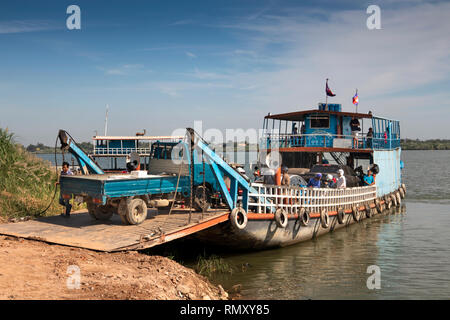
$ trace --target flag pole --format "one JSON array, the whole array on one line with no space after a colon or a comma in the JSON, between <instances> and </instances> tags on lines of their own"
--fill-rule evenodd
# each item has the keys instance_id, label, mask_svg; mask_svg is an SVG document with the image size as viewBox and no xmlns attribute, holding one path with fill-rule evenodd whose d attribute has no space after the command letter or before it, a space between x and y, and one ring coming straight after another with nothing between
<instances>
[{"instance_id":1,"label":"flag pole","mask_svg":"<svg viewBox=\"0 0 450 320\"><path fill-rule=\"evenodd\" d=\"M326 91L326 103L325 110L328 110L328 105L327 104L328 98L327 89ZM326 88L328 88L328 77L326 80Z\"/></svg>"},{"instance_id":2,"label":"flag pole","mask_svg":"<svg viewBox=\"0 0 450 320\"><path fill-rule=\"evenodd\" d=\"M356 104L356 113L358 113L358 108L359 102L358 91L356 88L356 95L358 99L358 102Z\"/></svg>"}]
</instances>

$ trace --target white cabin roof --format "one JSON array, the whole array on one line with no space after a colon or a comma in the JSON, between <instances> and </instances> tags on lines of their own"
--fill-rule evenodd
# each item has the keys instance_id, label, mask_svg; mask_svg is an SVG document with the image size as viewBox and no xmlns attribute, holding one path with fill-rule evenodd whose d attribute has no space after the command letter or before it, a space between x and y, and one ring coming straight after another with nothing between
<instances>
[{"instance_id":1,"label":"white cabin roof","mask_svg":"<svg viewBox=\"0 0 450 320\"><path fill-rule=\"evenodd\" d=\"M180 140L184 138L184 136L93 136L93 140Z\"/></svg>"}]
</instances>

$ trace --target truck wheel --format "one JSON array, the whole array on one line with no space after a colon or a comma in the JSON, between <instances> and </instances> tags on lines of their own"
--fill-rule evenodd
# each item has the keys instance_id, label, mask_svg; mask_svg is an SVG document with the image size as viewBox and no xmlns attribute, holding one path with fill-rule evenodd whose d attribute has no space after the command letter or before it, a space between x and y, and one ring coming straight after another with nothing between
<instances>
[{"instance_id":1,"label":"truck wheel","mask_svg":"<svg viewBox=\"0 0 450 320\"><path fill-rule=\"evenodd\" d=\"M118 207L118 213L123 223L127 225L130 224L126 216L127 212L127 203L126 199L121 199L121 200Z\"/></svg>"},{"instance_id":2,"label":"truck wheel","mask_svg":"<svg viewBox=\"0 0 450 320\"><path fill-rule=\"evenodd\" d=\"M145 202L141 199L137 198L132 200L131 201L127 207L126 217L129 223L133 225L136 225L142 223L147 217L147 206Z\"/></svg>"},{"instance_id":3,"label":"truck wheel","mask_svg":"<svg viewBox=\"0 0 450 320\"><path fill-rule=\"evenodd\" d=\"M110 219L114 212L114 207L110 205L96 205L93 203L89 202L87 203L88 211L89 213L92 218L96 220L100 220L105 221Z\"/></svg>"},{"instance_id":4,"label":"truck wheel","mask_svg":"<svg viewBox=\"0 0 450 320\"><path fill-rule=\"evenodd\" d=\"M87 205L88 212L90 216L93 220L97 220L97 217L95 215L96 205L93 203L89 201L88 200Z\"/></svg>"},{"instance_id":5,"label":"truck wheel","mask_svg":"<svg viewBox=\"0 0 450 320\"><path fill-rule=\"evenodd\" d=\"M209 210L211 206L211 195L209 190L206 186L205 188L202 186L198 186L195 191L194 196L194 208L198 211L203 212L203 209L205 212ZM205 198L204 199L203 194L205 194Z\"/></svg>"}]
</instances>

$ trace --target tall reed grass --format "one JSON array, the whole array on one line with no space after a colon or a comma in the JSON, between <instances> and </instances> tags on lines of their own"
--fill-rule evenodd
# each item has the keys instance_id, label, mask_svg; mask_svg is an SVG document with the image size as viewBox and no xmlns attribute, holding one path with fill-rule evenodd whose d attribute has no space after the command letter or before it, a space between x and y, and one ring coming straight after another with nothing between
<instances>
[{"instance_id":1,"label":"tall reed grass","mask_svg":"<svg viewBox=\"0 0 450 320\"><path fill-rule=\"evenodd\" d=\"M62 212L62 208L58 203L59 190L52 202L52 197L55 191L56 173L52 168L50 162L41 159L25 151L20 144L15 143L13 134L4 129L0 128L0 215L3 219L14 218L29 216L35 217L51 203L51 205L45 215L51 215Z\"/></svg>"}]
</instances>

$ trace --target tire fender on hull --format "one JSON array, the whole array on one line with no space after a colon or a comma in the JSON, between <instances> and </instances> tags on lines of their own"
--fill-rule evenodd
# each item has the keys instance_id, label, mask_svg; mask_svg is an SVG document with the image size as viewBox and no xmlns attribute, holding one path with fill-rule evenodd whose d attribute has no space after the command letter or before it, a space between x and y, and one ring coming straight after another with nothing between
<instances>
[{"instance_id":1,"label":"tire fender on hull","mask_svg":"<svg viewBox=\"0 0 450 320\"><path fill-rule=\"evenodd\" d=\"M286 227L288 223L288 216L286 212L281 208L280 208L276 210L275 215L275 219L278 227L282 228L286 228Z\"/></svg>"},{"instance_id":2,"label":"tire fender on hull","mask_svg":"<svg viewBox=\"0 0 450 320\"><path fill-rule=\"evenodd\" d=\"M325 229L329 227L330 221L329 215L325 208L321 211L320 218L321 224L324 229L325 227Z\"/></svg>"},{"instance_id":3,"label":"tire fender on hull","mask_svg":"<svg viewBox=\"0 0 450 320\"><path fill-rule=\"evenodd\" d=\"M243 230L247 226L248 220L247 214L243 208L239 207L237 207L232 210L230 214L230 222L233 227L239 230Z\"/></svg>"}]
</instances>

